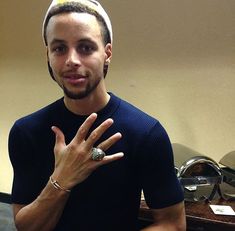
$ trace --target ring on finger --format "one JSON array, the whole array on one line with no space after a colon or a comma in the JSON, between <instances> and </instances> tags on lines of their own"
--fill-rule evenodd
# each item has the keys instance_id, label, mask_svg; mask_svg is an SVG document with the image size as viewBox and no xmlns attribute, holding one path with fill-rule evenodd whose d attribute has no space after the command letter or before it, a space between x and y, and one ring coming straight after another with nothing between
<instances>
[{"instance_id":1,"label":"ring on finger","mask_svg":"<svg viewBox=\"0 0 235 231\"><path fill-rule=\"evenodd\" d=\"M98 148L92 148L91 154L92 156L92 160L98 161L102 160L105 156L106 155L104 151L102 149Z\"/></svg>"}]
</instances>

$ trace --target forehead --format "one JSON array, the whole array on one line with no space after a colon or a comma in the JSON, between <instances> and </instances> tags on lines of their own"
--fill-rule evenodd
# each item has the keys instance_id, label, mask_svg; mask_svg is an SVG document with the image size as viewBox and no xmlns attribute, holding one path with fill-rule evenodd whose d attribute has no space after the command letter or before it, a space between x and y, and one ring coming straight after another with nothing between
<instances>
[{"instance_id":1,"label":"forehead","mask_svg":"<svg viewBox=\"0 0 235 231\"><path fill-rule=\"evenodd\" d=\"M46 32L48 40L52 37L57 36L62 36L66 35L72 37L80 35L81 36L86 34L90 36L97 37L101 38L101 28L95 16L91 15L92 14L84 13L71 12L67 13L63 13L55 15L51 17L48 23L47 30Z\"/></svg>"}]
</instances>

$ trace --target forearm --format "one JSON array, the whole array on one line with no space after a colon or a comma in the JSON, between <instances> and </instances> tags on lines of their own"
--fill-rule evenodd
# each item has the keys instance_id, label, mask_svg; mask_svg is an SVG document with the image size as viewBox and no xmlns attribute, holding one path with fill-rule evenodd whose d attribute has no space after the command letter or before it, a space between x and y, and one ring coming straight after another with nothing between
<instances>
[{"instance_id":1,"label":"forearm","mask_svg":"<svg viewBox=\"0 0 235 231\"><path fill-rule=\"evenodd\" d=\"M53 230L61 216L62 213L69 196L69 193L59 190L55 189L49 182L47 185L35 201L28 205L27 205L19 210L15 217L15 223L18 231L48 231Z\"/></svg>"},{"instance_id":2,"label":"forearm","mask_svg":"<svg viewBox=\"0 0 235 231\"><path fill-rule=\"evenodd\" d=\"M143 229L142 231L167 231L165 230L174 231L186 231L186 219L184 206L184 202L180 202L180 203L165 208L159 209L152 209L153 220L153 224Z\"/></svg>"},{"instance_id":3,"label":"forearm","mask_svg":"<svg viewBox=\"0 0 235 231\"><path fill-rule=\"evenodd\" d=\"M181 227L169 224L154 224L152 225L151 225L141 230L142 231L167 231L165 230L170 231L186 231L186 227L185 226L181 226Z\"/></svg>"}]
</instances>

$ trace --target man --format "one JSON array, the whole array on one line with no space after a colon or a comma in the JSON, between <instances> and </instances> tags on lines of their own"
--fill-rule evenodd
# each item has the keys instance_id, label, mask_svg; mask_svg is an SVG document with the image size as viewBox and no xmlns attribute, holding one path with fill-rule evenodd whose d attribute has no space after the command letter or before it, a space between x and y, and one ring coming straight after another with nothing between
<instances>
[{"instance_id":1,"label":"man","mask_svg":"<svg viewBox=\"0 0 235 231\"><path fill-rule=\"evenodd\" d=\"M110 21L105 11L97 1L90 0L66 1L54 0L47 11L43 26L43 35L48 57L48 65L51 76L63 90L64 97L38 111L16 121L9 135L9 152L14 171L14 177L12 191L13 208L16 226L19 231L77 230L82 231L128 231L137 230L137 220L141 194L143 188L147 204L153 211L154 223L143 230L185 230L185 217L182 191L175 174L171 145L166 132L159 122L111 93L107 93L104 80L112 55L112 29Z\"/></svg>"}]
</instances>

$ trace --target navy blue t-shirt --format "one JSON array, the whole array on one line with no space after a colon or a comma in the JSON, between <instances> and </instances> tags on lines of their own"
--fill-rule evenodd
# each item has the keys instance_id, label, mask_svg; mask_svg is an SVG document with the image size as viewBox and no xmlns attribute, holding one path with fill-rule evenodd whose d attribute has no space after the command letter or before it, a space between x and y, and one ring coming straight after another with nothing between
<instances>
[{"instance_id":1,"label":"navy blue t-shirt","mask_svg":"<svg viewBox=\"0 0 235 231\"><path fill-rule=\"evenodd\" d=\"M98 168L83 182L73 188L55 231L77 230L82 231L129 231L136 230L137 221L140 202L141 190L143 189L146 201L150 208L163 208L178 203L183 200L182 190L175 174L173 155L169 137L159 121L146 114L130 104L110 93L111 97L106 107L97 113L98 117L91 131L109 117L115 122L101 137L97 144L119 131L122 135L122 139L105 152L108 155L123 151L124 157L118 160ZM59 100L34 113L16 121L10 132L9 139L9 153L14 171L14 176L12 190L12 202L19 204L28 204L35 200L47 183L54 169L54 155L53 150L55 142L55 135L51 130L51 126L57 126L63 131L67 144L71 141L78 129L87 117L74 114L65 107L63 99Z\"/></svg>"}]
</instances>

